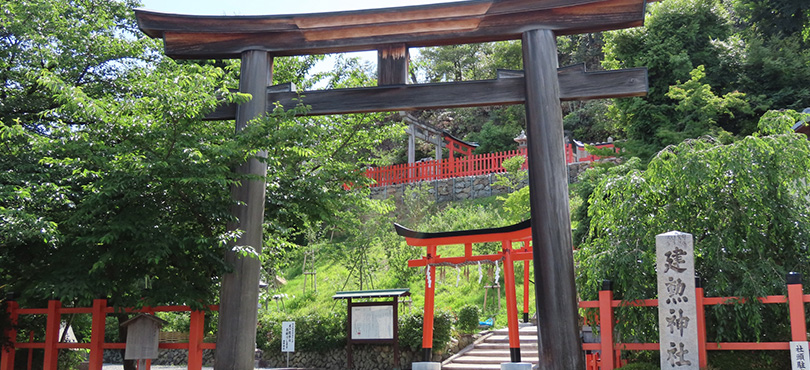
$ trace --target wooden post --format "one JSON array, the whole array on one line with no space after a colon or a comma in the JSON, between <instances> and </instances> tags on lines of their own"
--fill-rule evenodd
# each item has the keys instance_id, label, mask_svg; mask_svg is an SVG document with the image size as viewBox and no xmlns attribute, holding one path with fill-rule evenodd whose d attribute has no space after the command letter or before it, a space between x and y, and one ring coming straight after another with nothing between
<instances>
[{"instance_id":1,"label":"wooden post","mask_svg":"<svg viewBox=\"0 0 810 370\"><path fill-rule=\"evenodd\" d=\"M43 370L57 370L58 354L57 344L59 341L59 334L61 322L61 316L60 312L61 306L61 302L57 300L50 300L48 304L46 323L46 336L45 338Z\"/></svg>"},{"instance_id":2,"label":"wooden post","mask_svg":"<svg viewBox=\"0 0 810 370\"><path fill-rule=\"evenodd\" d=\"M388 85L407 84L407 79L409 56L408 47L404 44L396 44L392 45L387 45L378 49L378 86Z\"/></svg>"},{"instance_id":3,"label":"wooden post","mask_svg":"<svg viewBox=\"0 0 810 370\"><path fill-rule=\"evenodd\" d=\"M436 281L435 266L430 266L431 260L436 257L437 246L433 245L427 247L427 256L425 286L425 303L423 321L423 362L430 362L432 357L433 328L434 314L434 296Z\"/></svg>"},{"instance_id":4,"label":"wooden post","mask_svg":"<svg viewBox=\"0 0 810 370\"><path fill-rule=\"evenodd\" d=\"M555 37L553 31L540 29L523 32L522 42L525 77L527 126L527 142L533 246L533 254L538 325L543 330L538 330L539 367L543 369L577 370L584 369L584 356L579 335L578 318L574 280L573 248L568 200L567 169L563 151L564 139L557 68L558 63Z\"/></svg>"},{"instance_id":5,"label":"wooden post","mask_svg":"<svg viewBox=\"0 0 810 370\"><path fill-rule=\"evenodd\" d=\"M801 277L800 273L791 272L787 276L787 296L789 305L791 332L791 341L807 341L807 335L806 324Z\"/></svg>"},{"instance_id":6,"label":"wooden post","mask_svg":"<svg viewBox=\"0 0 810 370\"><path fill-rule=\"evenodd\" d=\"M204 311L192 311L190 314L189 339L188 360L188 370L201 370L203 363L203 354L202 345L204 338L204 325L205 315Z\"/></svg>"},{"instance_id":7,"label":"wooden post","mask_svg":"<svg viewBox=\"0 0 810 370\"><path fill-rule=\"evenodd\" d=\"M394 295L393 300L393 340L393 352L394 360L393 364L395 369L400 369L400 355L398 342L399 336L398 323L399 311L398 313L399 301L399 297Z\"/></svg>"},{"instance_id":8,"label":"wooden post","mask_svg":"<svg viewBox=\"0 0 810 370\"><path fill-rule=\"evenodd\" d=\"M260 263L257 258L245 257L230 249L226 254L226 263L234 268L233 272L223 276L220 299L220 309L215 370L252 370L254 365ZM242 180L241 184L232 188L232 197L239 203L232 207L232 213L239 220L234 224L227 225L229 230L239 229L243 232L236 242L230 245L250 246L258 253L262 253L262 226L264 213L266 164L256 159L251 159L236 170L240 174L247 174L261 177L261 180ZM267 110L266 91L272 80L272 58L267 52L253 50L242 53L240 84L240 92L252 94L253 98L240 106L237 113L236 130L241 131L251 119L263 115Z\"/></svg>"},{"instance_id":9,"label":"wooden post","mask_svg":"<svg viewBox=\"0 0 810 370\"><path fill-rule=\"evenodd\" d=\"M504 241L502 244L504 259L504 272L506 295L508 335L510 354L510 358L511 362L521 362L520 344L519 335L519 326L517 313L516 290L515 286L516 284L514 272L514 265L512 257L512 241Z\"/></svg>"},{"instance_id":10,"label":"wooden post","mask_svg":"<svg viewBox=\"0 0 810 370\"><path fill-rule=\"evenodd\" d=\"M0 370L14 370L14 366L16 350L15 346L17 333L16 327L18 316L17 310L19 309L19 304L15 301L6 301L6 310L10 318L10 325L5 332L6 339L9 341L10 345L2 347L2 356L0 359Z\"/></svg>"},{"instance_id":11,"label":"wooden post","mask_svg":"<svg viewBox=\"0 0 810 370\"><path fill-rule=\"evenodd\" d=\"M104 299L97 299L93 301L92 313L91 334L89 361L89 370L102 370L103 364L103 358L106 316L107 301Z\"/></svg>"},{"instance_id":12,"label":"wooden post","mask_svg":"<svg viewBox=\"0 0 810 370\"><path fill-rule=\"evenodd\" d=\"M347 319L347 368L352 370L353 366L352 329L352 298L347 298L347 312L348 310Z\"/></svg>"},{"instance_id":13,"label":"wooden post","mask_svg":"<svg viewBox=\"0 0 810 370\"><path fill-rule=\"evenodd\" d=\"M614 370L615 360L613 333L613 329L614 317L612 305L613 295L611 282L606 280L603 284L602 290L599 293L599 314L600 334L601 370Z\"/></svg>"},{"instance_id":14,"label":"wooden post","mask_svg":"<svg viewBox=\"0 0 810 370\"><path fill-rule=\"evenodd\" d=\"M523 290L524 295L523 314L523 322L528 324L529 320L529 309L530 303L529 288L530 282L529 275L530 263L527 259L524 263L524 281L523 279L524 287L524 292ZM527 241L523 243L528 243Z\"/></svg>"},{"instance_id":15,"label":"wooden post","mask_svg":"<svg viewBox=\"0 0 810 370\"><path fill-rule=\"evenodd\" d=\"M706 344L707 338L705 317L704 290L699 277L695 277L696 293L697 326L698 333L699 367L702 369L708 367L707 348Z\"/></svg>"}]
</instances>

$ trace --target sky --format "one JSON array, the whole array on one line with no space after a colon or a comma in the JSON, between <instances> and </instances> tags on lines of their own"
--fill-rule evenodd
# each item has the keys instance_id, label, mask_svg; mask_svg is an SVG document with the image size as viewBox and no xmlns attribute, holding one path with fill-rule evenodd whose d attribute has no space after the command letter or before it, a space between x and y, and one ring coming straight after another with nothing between
<instances>
[{"instance_id":1,"label":"sky","mask_svg":"<svg viewBox=\"0 0 810 370\"><path fill-rule=\"evenodd\" d=\"M184 14L207 15L257 15L313 13L364 9L418 5L457 1L459 0L229 0L225 1L221 0L141 0L145 9L163 12Z\"/></svg>"}]
</instances>

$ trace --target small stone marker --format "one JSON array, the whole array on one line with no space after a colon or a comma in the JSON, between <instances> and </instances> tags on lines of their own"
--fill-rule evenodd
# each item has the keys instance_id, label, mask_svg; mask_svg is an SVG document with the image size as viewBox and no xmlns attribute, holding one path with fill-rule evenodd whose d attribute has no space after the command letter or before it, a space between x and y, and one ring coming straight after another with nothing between
<instances>
[{"instance_id":1,"label":"small stone marker","mask_svg":"<svg viewBox=\"0 0 810 370\"><path fill-rule=\"evenodd\" d=\"M659 328L660 358L660 366L662 370L669 369L699 369L696 297L695 292L695 279L693 238L691 234L674 231L656 235L657 273Z\"/></svg>"},{"instance_id":2,"label":"small stone marker","mask_svg":"<svg viewBox=\"0 0 810 370\"><path fill-rule=\"evenodd\" d=\"M803 370L810 369L810 352L808 352L808 341L791 341L790 344L790 352L792 366L792 370Z\"/></svg>"}]
</instances>

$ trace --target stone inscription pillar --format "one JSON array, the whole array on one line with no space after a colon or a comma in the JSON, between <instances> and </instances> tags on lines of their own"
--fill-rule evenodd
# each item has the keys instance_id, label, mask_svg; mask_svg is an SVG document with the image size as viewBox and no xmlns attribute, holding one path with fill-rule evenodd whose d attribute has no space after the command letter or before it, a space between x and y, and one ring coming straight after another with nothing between
<instances>
[{"instance_id":1,"label":"stone inscription pillar","mask_svg":"<svg viewBox=\"0 0 810 370\"><path fill-rule=\"evenodd\" d=\"M698 341L693 238L691 234L674 231L656 235L657 277L659 325L660 365L662 370L674 370L699 369L699 356Z\"/></svg>"}]
</instances>

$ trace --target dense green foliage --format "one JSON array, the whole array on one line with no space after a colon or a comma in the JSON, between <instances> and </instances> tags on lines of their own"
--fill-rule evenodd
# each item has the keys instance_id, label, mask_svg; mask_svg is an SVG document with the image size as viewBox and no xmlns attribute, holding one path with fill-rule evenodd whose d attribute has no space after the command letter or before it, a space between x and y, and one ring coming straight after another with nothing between
<instances>
[{"instance_id":1,"label":"dense green foliage","mask_svg":"<svg viewBox=\"0 0 810 370\"><path fill-rule=\"evenodd\" d=\"M290 314L268 313L260 316L257 328L257 348L270 353L278 351L281 347L282 334L281 329L283 321L295 321L295 343L296 351L310 351L319 352L344 347L346 343L346 315L344 310L342 313L332 313Z\"/></svg>"},{"instance_id":2,"label":"dense green foliage","mask_svg":"<svg viewBox=\"0 0 810 370\"><path fill-rule=\"evenodd\" d=\"M226 242L237 234L228 232L231 187L241 180L231 169L266 149L267 157L258 158L268 163L265 254L261 257L272 272L282 252L304 242L304 230L340 211L366 202L365 191L346 192L341 185L352 183L364 189L363 166L376 160L373 150L383 140L401 133L400 125L380 122L380 115L301 119L292 117L304 107L280 107L236 135L232 122L201 120L220 103L244 101L252 97L228 92L237 84L239 61L178 62L162 57L159 41L149 39L138 30L132 12L135 2L97 2L35 1L1 3L0 61L0 134L3 149L0 158L0 218L4 227L0 239L0 280L5 290L17 292L21 303L41 306L44 299L59 299L69 305L89 305L92 299L106 296L112 305L187 304L195 306L215 302L219 278L230 269L223 261ZM318 57L276 58L274 78L308 87L313 81L303 80ZM343 87L363 84L371 80L370 73L351 60L344 60L339 72L321 75L330 86Z\"/></svg>"},{"instance_id":3,"label":"dense green foliage","mask_svg":"<svg viewBox=\"0 0 810 370\"><path fill-rule=\"evenodd\" d=\"M793 112L771 112L760 123L762 134L724 145L710 138L689 140L661 151L649 164L646 170L617 171L601 180L591 196L589 233L576 253L579 292L583 299L595 299L602 279L612 280L619 298L629 300L653 297L656 293L655 266L655 235L673 230L691 233L695 237L696 272L703 279L707 296L757 297L782 293L785 289L784 275L792 270L808 275L810 238L808 221L810 193L807 170L810 166L810 144L804 136L791 133L790 127L799 117ZM755 340L784 334L775 324L764 321L767 316L774 317L779 309L764 308L754 300L744 307L716 307L706 315L713 314L714 332L718 340ZM652 311L626 308L620 326L629 337L657 337L654 323L647 321Z\"/></svg>"},{"instance_id":4,"label":"dense green foliage","mask_svg":"<svg viewBox=\"0 0 810 370\"><path fill-rule=\"evenodd\" d=\"M413 314L400 316L399 325L399 342L400 346L414 350L422 349L423 317L423 313L415 313ZM433 323L434 327L432 349L440 353L445 349L451 337L453 318L449 312L438 310L434 313L434 319Z\"/></svg>"},{"instance_id":5,"label":"dense green foliage","mask_svg":"<svg viewBox=\"0 0 810 370\"><path fill-rule=\"evenodd\" d=\"M458 313L458 317L456 321L456 328L460 331L466 333L471 333L477 330L479 324L480 310L477 305L465 305L460 309Z\"/></svg>"}]
</instances>

